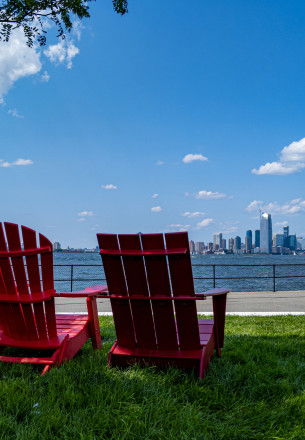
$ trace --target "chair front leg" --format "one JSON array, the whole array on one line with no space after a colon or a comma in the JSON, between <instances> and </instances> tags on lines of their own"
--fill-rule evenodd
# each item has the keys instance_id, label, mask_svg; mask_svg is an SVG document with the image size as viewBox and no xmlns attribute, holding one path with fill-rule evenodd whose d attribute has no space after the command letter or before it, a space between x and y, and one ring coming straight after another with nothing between
<instances>
[{"instance_id":1,"label":"chair front leg","mask_svg":"<svg viewBox=\"0 0 305 440\"><path fill-rule=\"evenodd\" d=\"M98 316L98 312L96 299L97 298L92 296L86 299L88 312L89 322L90 335L92 343L93 348L96 349L101 349L102 347L102 343L100 330Z\"/></svg>"}]
</instances>

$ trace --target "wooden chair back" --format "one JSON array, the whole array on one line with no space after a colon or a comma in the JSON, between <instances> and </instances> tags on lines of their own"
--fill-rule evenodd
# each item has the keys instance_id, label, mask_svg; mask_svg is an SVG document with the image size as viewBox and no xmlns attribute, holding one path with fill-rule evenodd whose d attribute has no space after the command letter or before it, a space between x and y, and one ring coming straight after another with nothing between
<instances>
[{"instance_id":1,"label":"wooden chair back","mask_svg":"<svg viewBox=\"0 0 305 440\"><path fill-rule=\"evenodd\" d=\"M110 296L117 295L120 299L112 297L111 301L118 345L131 348L170 350L195 350L200 348L200 342L197 313L195 301L174 300L180 296L195 296L187 232L176 233L158 234L143 234L127 235L101 234L97 235ZM157 300L143 300L143 296L151 297L158 296ZM162 300L162 296L173 300ZM137 296L142 298L137 300Z\"/></svg>"},{"instance_id":2,"label":"wooden chair back","mask_svg":"<svg viewBox=\"0 0 305 440\"><path fill-rule=\"evenodd\" d=\"M0 325L5 335L15 339L28 340L45 340L57 336L55 314L54 300L50 295L54 292L53 261L53 253L52 244L44 235L39 234L39 246L36 240L36 232L21 225L22 234L20 238L18 225L10 223L0 223Z\"/></svg>"}]
</instances>

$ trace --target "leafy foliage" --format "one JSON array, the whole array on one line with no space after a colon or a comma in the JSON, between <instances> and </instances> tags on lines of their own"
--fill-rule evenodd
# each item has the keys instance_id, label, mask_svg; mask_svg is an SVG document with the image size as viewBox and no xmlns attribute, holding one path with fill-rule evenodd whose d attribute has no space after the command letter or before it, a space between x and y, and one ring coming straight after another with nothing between
<instances>
[{"instance_id":1,"label":"leafy foliage","mask_svg":"<svg viewBox=\"0 0 305 440\"><path fill-rule=\"evenodd\" d=\"M51 21L56 25L58 33L57 37L65 38L65 31L70 32L73 26L71 17L76 17L81 19L90 17L89 10L89 2L92 0L0 0L0 40L5 41L9 41L12 30L22 27L29 47L33 46L33 43L36 37L41 46L46 45L46 34L45 25L47 21ZM114 10L118 13L122 15L128 12L128 4L127 0L112 0Z\"/></svg>"}]
</instances>

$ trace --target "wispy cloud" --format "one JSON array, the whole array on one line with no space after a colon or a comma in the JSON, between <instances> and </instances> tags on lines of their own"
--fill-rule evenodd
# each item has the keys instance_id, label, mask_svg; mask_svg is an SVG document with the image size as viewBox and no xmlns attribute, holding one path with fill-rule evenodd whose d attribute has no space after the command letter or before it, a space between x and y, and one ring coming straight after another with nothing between
<instances>
[{"instance_id":1,"label":"wispy cloud","mask_svg":"<svg viewBox=\"0 0 305 440\"><path fill-rule=\"evenodd\" d=\"M281 204L277 201L266 203L262 201L254 200L247 206L246 210L249 212L253 212L261 210L274 215L295 215L305 211L305 200L299 199L293 199L292 201Z\"/></svg>"},{"instance_id":2,"label":"wispy cloud","mask_svg":"<svg viewBox=\"0 0 305 440\"><path fill-rule=\"evenodd\" d=\"M95 215L92 211L83 211L77 214L77 215L81 217L91 217Z\"/></svg>"},{"instance_id":3,"label":"wispy cloud","mask_svg":"<svg viewBox=\"0 0 305 440\"><path fill-rule=\"evenodd\" d=\"M210 218L207 218L203 220L202 221L197 223L196 228L197 229L199 229L207 227L214 222L214 219Z\"/></svg>"},{"instance_id":4,"label":"wispy cloud","mask_svg":"<svg viewBox=\"0 0 305 440\"><path fill-rule=\"evenodd\" d=\"M160 194L156 193L152 195L153 200L154 199L158 197L159 195Z\"/></svg>"},{"instance_id":5,"label":"wispy cloud","mask_svg":"<svg viewBox=\"0 0 305 440\"><path fill-rule=\"evenodd\" d=\"M162 210L163 209L159 206L155 206L157 207L152 207L151 210L151 212L161 212Z\"/></svg>"},{"instance_id":6,"label":"wispy cloud","mask_svg":"<svg viewBox=\"0 0 305 440\"><path fill-rule=\"evenodd\" d=\"M180 215L188 218L194 218L202 216L206 215L205 214L204 212L188 212L188 211L183 213Z\"/></svg>"},{"instance_id":7,"label":"wispy cloud","mask_svg":"<svg viewBox=\"0 0 305 440\"><path fill-rule=\"evenodd\" d=\"M9 168L7 167L20 166L24 166L31 165L34 163L33 161L29 159L24 159L20 158L13 162L3 161L5 160L0 159L0 167Z\"/></svg>"},{"instance_id":8,"label":"wispy cloud","mask_svg":"<svg viewBox=\"0 0 305 440\"><path fill-rule=\"evenodd\" d=\"M268 162L264 165L262 165L257 169L252 169L252 174L263 175L283 175L281 176L297 173L302 171L305 167L305 138L303 138L299 141L293 142L289 145L284 147L281 151L279 160L272 162Z\"/></svg>"},{"instance_id":9,"label":"wispy cloud","mask_svg":"<svg viewBox=\"0 0 305 440\"><path fill-rule=\"evenodd\" d=\"M164 162L160 160L159 159L156 163L156 165L164 165Z\"/></svg>"},{"instance_id":10,"label":"wispy cloud","mask_svg":"<svg viewBox=\"0 0 305 440\"><path fill-rule=\"evenodd\" d=\"M202 190L195 194L194 195L196 199L218 199L227 197L226 194L218 192L206 191L207 190Z\"/></svg>"},{"instance_id":11,"label":"wispy cloud","mask_svg":"<svg viewBox=\"0 0 305 440\"><path fill-rule=\"evenodd\" d=\"M277 222L273 225L276 226L287 226L288 225L288 221L283 221L281 222Z\"/></svg>"},{"instance_id":12,"label":"wispy cloud","mask_svg":"<svg viewBox=\"0 0 305 440\"><path fill-rule=\"evenodd\" d=\"M8 114L10 114L14 117L22 119L25 117L21 115L20 115L16 108L15 109L9 110L8 109Z\"/></svg>"},{"instance_id":13,"label":"wispy cloud","mask_svg":"<svg viewBox=\"0 0 305 440\"><path fill-rule=\"evenodd\" d=\"M191 163L195 161L208 161L208 158L204 156L201 154L187 154L182 160L185 164Z\"/></svg>"},{"instance_id":14,"label":"wispy cloud","mask_svg":"<svg viewBox=\"0 0 305 440\"><path fill-rule=\"evenodd\" d=\"M105 184L107 185L102 185L101 187L102 189L111 190L116 190L118 187L116 185L110 184Z\"/></svg>"},{"instance_id":15,"label":"wispy cloud","mask_svg":"<svg viewBox=\"0 0 305 440\"><path fill-rule=\"evenodd\" d=\"M41 81L44 82L48 82L50 80L50 76L47 71L43 71L45 72L41 75Z\"/></svg>"},{"instance_id":16,"label":"wispy cloud","mask_svg":"<svg viewBox=\"0 0 305 440\"><path fill-rule=\"evenodd\" d=\"M79 49L75 46L73 41L69 40L67 38L61 41L55 45L51 45L44 51L44 55L52 62L56 64L65 64L68 69L72 69L72 59L79 53Z\"/></svg>"}]
</instances>

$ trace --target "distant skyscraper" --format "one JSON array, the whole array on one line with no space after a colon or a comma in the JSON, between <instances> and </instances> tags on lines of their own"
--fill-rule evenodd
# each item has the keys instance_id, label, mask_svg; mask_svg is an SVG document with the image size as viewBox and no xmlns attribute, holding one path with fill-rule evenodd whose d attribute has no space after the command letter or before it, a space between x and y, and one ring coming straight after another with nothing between
<instances>
[{"instance_id":1,"label":"distant skyscraper","mask_svg":"<svg viewBox=\"0 0 305 440\"><path fill-rule=\"evenodd\" d=\"M254 242L255 248L259 248L260 246L260 230L255 230L255 244Z\"/></svg>"},{"instance_id":2,"label":"distant skyscraper","mask_svg":"<svg viewBox=\"0 0 305 440\"><path fill-rule=\"evenodd\" d=\"M229 251L233 251L234 243L234 239L232 238L231 237L228 241L228 249Z\"/></svg>"},{"instance_id":3,"label":"distant skyscraper","mask_svg":"<svg viewBox=\"0 0 305 440\"><path fill-rule=\"evenodd\" d=\"M284 226L283 229L283 233L284 237L288 237L289 235L289 226Z\"/></svg>"},{"instance_id":4,"label":"distant skyscraper","mask_svg":"<svg viewBox=\"0 0 305 440\"><path fill-rule=\"evenodd\" d=\"M236 236L234 240L234 250L240 250L241 248L241 238L238 236Z\"/></svg>"},{"instance_id":5,"label":"distant skyscraper","mask_svg":"<svg viewBox=\"0 0 305 440\"><path fill-rule=\"evenodd\" d=\"M261 215L260 222L260 251L263 253L272 253L272 226L271 215L266 213L262 213Z\"/></svg>"},{"instance_id":6,"label":"distant skyscraper","mask_svg":"<svg viewBox=\"0 0 305 440\"><path fill-rule=\"evenodd\" d=\"M213 239L214 249L217 249L222 248L222 233L217 233L213 235Z\"/></svg>"},{"instance_id":7,"label":"distant skyscraper","mask_svg":"<svg viewBox=\"0 0 305 440\"><path fill-rule=\"evenodd\" d=\"M283 247L284 243L284 235L282 234L275 233L273 236L273 245L274 247L279 246Z\"/></svg>"},{"instance_id":8,"label":"distant skyscraper","mask_svg":"<svg viewBox=\"0 0 305 440\"><path fill-rule=\"evenodd\" d=\"M252 251L252 232L253 231L249 230L247 231L246 232L245 242L246 248L246 253L251 253Z\"/></svg>"},{"instance_id":9,"label":"distant skyscraper","mask_svg":"<svg viewBox=\"0 0 305 440\"><path fill-rule=\"evenodd\" d=\"M53 250L61 250L61 244L58 242L54 242L53 245Z\"/></svg>"},{"instance_id":10,"label":"distant skyscraper","mask_svg":"<svg viewBox=\"0 0 305 440\"><path fill-rule=\"evenodd\" d=\"M224 251L226 248L226 239L222 239L222 246L221 246Z\"/></svg>"},{"instance_id":11,"label":"distant skyscraper","mask_svg":"<svg viewBox=\"0 0 305 440\"><path fill-rule=\"evenodd\" d=\"M190 252L193 253L191 252L195 252L195 244L193 240L190 240L189 243Z\"/></svg>"}]
</instances>

